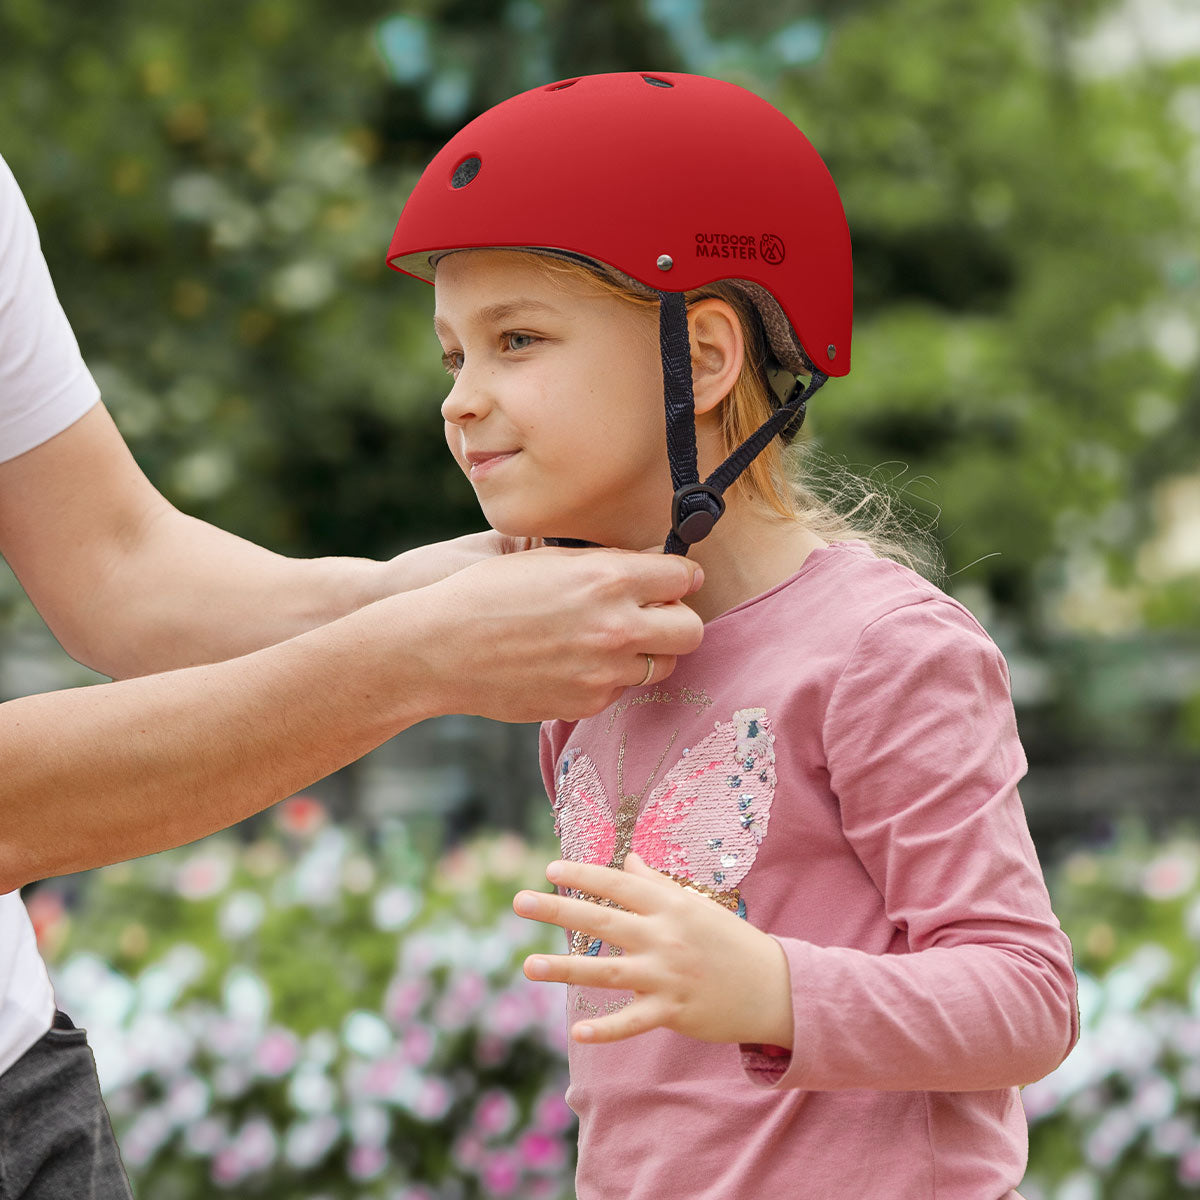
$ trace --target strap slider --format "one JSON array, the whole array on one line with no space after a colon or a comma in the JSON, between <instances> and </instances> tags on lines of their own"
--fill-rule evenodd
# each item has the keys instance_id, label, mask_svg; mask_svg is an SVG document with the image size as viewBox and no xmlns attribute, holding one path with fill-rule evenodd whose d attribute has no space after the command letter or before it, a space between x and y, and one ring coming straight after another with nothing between
<instances>
[{"instance_id":1,"label":"strap slider","mask_svg":"<svg viewBox=\"0 0 1200 1200\"><path fill-rule=\"evenodd\" d=\"M700 541L709 534L726 507L722 494L715 488L703 483L695 483L682 486L675 492L672 503L671 526L674 533L684 544L690 545Z\"/></svg>"}]
</instances>

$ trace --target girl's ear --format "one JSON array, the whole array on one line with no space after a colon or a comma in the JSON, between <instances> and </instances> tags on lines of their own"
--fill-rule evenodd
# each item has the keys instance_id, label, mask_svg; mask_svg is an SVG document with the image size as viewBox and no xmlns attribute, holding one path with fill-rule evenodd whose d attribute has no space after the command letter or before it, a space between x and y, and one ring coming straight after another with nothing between
<instances>
[{"instance_id":1,"label":"girl's ear","mask_svg":"<svg viewBox=\"0 0 1200 1200\"><path fill-rule=\"evenodd\" d=\"M691 349L695 411L698 416L714 411L730 392L742 370L745 350L741 324L733 308L725 301L718 298L705 298L689 306L688 319Z\"/></svg>"}]
</instances>

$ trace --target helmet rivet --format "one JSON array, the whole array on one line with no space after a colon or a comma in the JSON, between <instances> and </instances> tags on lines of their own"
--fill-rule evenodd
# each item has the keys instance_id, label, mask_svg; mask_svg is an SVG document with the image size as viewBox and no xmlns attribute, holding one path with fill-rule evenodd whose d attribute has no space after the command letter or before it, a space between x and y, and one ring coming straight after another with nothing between
<instances>
[{"instance_id":1,"label":"helmet rivet","mask_svg":"<svg viewBox=\"0 0 1200 1200\"><path fill-rule=\"evenodd\" d=\"M657 265L660 270L665 271L669 271L673 266L673 259L670 255L662 254L657 258Z\"/></svg>"},{"instance_id":2,"label":"helmet rivet","mask_svg":"<svg viewBox=\"0 0 1200 1200\"><path fill-rule=\"evenodd\" d=\"M835 344L829 344L827 347L827 357L832 360L836 358L837 350Z\"/></svg>"}]
</instances>

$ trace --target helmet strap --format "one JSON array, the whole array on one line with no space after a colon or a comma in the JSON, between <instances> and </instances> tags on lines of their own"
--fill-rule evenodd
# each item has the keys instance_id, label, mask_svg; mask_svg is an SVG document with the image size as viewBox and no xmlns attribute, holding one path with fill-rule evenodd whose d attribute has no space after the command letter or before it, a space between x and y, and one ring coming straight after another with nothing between
<instances>
[{"instance_id":1,"label":"helmet strap","mask_svg":"<svg viewBox=\"0 0 1200 1200\"><path fill-rule=\"evenodd\" d=\"M698 474L693 383L686 303L682 293L660 292L660 345L663 369L667 448L673 488L671 528L664 545L665 553L686 555L690 546L706 537L725 510L723 494L778 433L790 443L803 423L808 399L828 380L826 375L815 369L807 382L797 381L789 394L767 421L737 449L702 483Z\"/></svg>"},{"instance_id":2,"label":"helmet strap","mask_svg":"<svg viewBox=\"0 0 1200 1200\"><path fill-rule=\"evenodd\" d=\"M807 401L829 378L815 368L807 382L797 380L787 397L764 424L741 445L702 483L699 478L697 453L693 381L686 301L682 293L660 292L660 348L663 372L667 451L674 491L670 529L663 552L686 556L690 546L708 535L726 508L723 494L777 434L790 443L804 422ZM545 538L549 545L584 547L594 544L567 538Z\"/></svg>"}]
</instances>

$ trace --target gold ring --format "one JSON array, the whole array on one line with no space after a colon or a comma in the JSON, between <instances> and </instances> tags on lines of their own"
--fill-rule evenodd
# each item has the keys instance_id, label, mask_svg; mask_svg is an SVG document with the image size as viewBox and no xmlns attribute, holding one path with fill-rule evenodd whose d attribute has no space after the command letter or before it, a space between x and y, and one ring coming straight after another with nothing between
<instances>
[{"instance_id":1,"label":"gold ring","mask_svg":"<svg viewBox=\"0 0 1200 1200\"><path fill-rule=\"evenodd\" d=\"M654 670L654 661L651 655L647 653L645 656L647 665L646 672L644 677L637 686L641 687L650 681Z\"/></svg>"}]
</instances>

